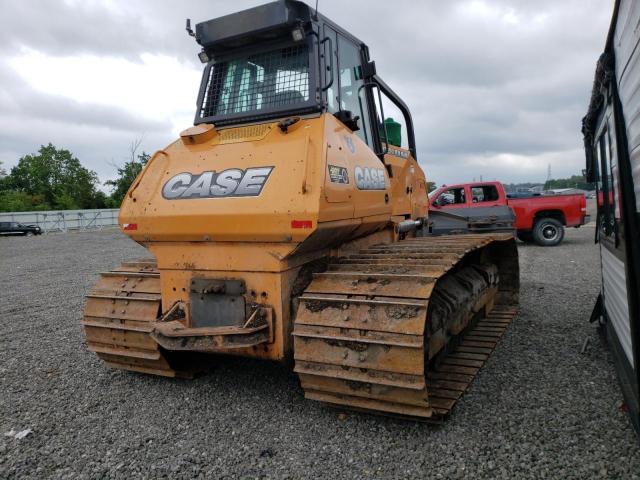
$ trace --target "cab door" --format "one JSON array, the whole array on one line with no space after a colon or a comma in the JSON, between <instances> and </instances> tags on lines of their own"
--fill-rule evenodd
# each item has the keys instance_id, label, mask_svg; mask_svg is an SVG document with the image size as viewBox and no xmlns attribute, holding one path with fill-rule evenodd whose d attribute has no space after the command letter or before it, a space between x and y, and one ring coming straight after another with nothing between
<instances>
[{"instance_id":1,"label":"cab door","mask_svg":"<svg viewBox=\"0 0 640 480\"><path fill-rule=\"evenodd\" d=\"M326 174L329 183L336 184L335 179L348 178L351 189L349 195L353 202L354 210L355 218L372 217L391 214L391 208L389 200L389 178L383 164L372 149L372 127L368 103L365 96L361 48L341 33L326 25L324 29L326 37L331 39L324 43L333 47L333 75L331 85L327 90L327 109L337 118L345 121L336 128L331 128L326 137L334 139L331 147L334 163L329 164L329 156L327 160L329 170ZM339 186L346 192L349 188L345 185ZM350 115L352 122L346 120Z\"/></svg>"}]
</instances>

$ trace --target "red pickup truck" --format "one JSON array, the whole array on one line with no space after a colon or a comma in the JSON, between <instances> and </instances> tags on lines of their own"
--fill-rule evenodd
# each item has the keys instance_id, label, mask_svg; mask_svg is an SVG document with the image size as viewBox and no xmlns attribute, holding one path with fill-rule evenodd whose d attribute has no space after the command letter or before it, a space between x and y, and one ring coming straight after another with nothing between
<instances>
[{"instance_id":1,"label":"red pickup truck","mask_svg":"<svg viewBox=\"0 0 640 480\"><path fill-rule=\"evenodd\" d=\"M501 206L509 205L514 212L516 220L514 226L517 230L518 238L526 242L534 241L538 244L544 246L558 245L564 239L564 227L578 227L588 222L589 218L586 213L586 200L583 194L559 195L549 195L523 194L507 195L502 184L498 182L480 182L443 186L429 194L431 210L444 211L455 214L464 214L465 210L475 208Z\"/></svg>"}]
</instances>

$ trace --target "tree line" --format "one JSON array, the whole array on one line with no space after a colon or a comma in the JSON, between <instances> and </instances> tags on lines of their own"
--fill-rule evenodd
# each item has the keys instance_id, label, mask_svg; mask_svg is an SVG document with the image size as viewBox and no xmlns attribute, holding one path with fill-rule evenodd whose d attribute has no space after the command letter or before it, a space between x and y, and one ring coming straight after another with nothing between
<instances>
[{"instance_id":1,"label":"tree line","mask_svg":"<svg viewBox=\"0 0 640 480\"><path fill-rule=\"evenodd\" d=\"M543 189L547 190L556 189L571 188L575 188L590 191L595 189L595 185L592 183L588 183L583 175L574 175L569 178L561 179L554 179L546 181Z\"/></svg>"},{"instance_id":2,"label":"tree line","mask_svg":"<svg viewBox=\"0 0 640 480\"><path fill-rule=\"evenodd\" d=\"M7 172L0 163L0 211L34 211L103 208L119 208L126 192L150 157L147 153L136 154L141 141L135 141L131 146L129 159L122 166L117 166L117 177L104 183L110 190L109 195L99 189L101 183L96 173L86 168L69 150L57 148L50 143L40 148L37 153L21 157L16 165Z\"/></svg>"},{"instance_id":3,"label":"tree line","mask_svg":"<svg viewBox=\"0 0 640 480\"><path fill-rule=\"evenodd\" d=\"M575 188L590 191L595 189L595 184L587 182L584 175L572 175L571 177L567 178L552 179L545 182L535 183L528 182L513 184L515 183L503 184L507 192L515 192L542 186L542 190L548 190L568 188Z\"/></svg>"}]
</instances>

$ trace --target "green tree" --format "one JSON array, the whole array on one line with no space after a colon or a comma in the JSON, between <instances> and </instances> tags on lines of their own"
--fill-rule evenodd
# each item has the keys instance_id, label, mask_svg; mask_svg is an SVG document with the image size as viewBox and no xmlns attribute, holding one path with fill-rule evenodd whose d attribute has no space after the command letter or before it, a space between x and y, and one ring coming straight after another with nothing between
<instances>
[{"instance_id":1,"label":"green tree","mask_svg":"<svg viewBox=\"0 0 640 480\"><path fill-rule=\"evenodd\" d=\"M11 211L13 212L30 211L37 209L37 205L34 205L33 197L25 193L12 190L0 191L0 211Z\"/></svg>"},{"instance_id":2,"label":"green tree","mask_svg":"<svg viewBox=\"0 0 640 480\"><path fill-rule=\"evenodd\" d=\"M98 208L104 205L104 194L102 198L103 205L98 205L100 198L97 191L98 179L96 173L83 167L78 159L69 150L59 149L50 143L46 146L42 146L37 154L27 155L21 158L16 166L12 168L10 174L2 180L1 191L14 193L2 195L0 203L0 210L11 211L18 201L26 207L29 203L32 210L89 208Z\"/></svg>"},{"instance_id":3,"label":"green tree","mask_svg":"<svg viewBox=\"0 0 640 480\"><path fill-rule=\"evenodd\" d=\"M109 201L110 205L115 208L119 208L129 188L150 159L150 155L143 151L141 154L136 155L134 148L130 160L120 167L117 167L118 176L116 179L106 181L105 185L111 186L113 190Z\"/></svg>"},{"instance_id":4,"label":"green tree","mask_svg":"<svg viewBox=\"0 0 640 480\"><path fill-rule=\"evenodd\" d=\"M595 189L594 184L588 183L583 175L574 175L569 178L559 179L553 179L546 182L544 186L545 190L557 189L570 188L576 188L584 190L591 190Z\"/></svg>"},{"instance_id":5,"label":"green tree","mask_svg":"<svg viewBox=\"0 0 640 480\"><path fill-rule=\"evenodd\" d=\"M427 181L427 193L430 193L438 188L435 182L431 181Z\"/></svg>"}]
</instances>

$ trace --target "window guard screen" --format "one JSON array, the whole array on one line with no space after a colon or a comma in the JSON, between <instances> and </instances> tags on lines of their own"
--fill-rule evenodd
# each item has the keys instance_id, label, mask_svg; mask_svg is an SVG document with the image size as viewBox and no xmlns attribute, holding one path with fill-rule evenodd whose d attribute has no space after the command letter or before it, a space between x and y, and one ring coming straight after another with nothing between
<instances>
[{"instance_id":1,"label":"window guard screen","mask_svg":"<svg viewBox=\"0 0 640 480\"><path fill-rule=\"evenodd\" d=\"M309 100L309 53L307 44L301 44L237 58L216 63L210 68L202 104L199 111L200 118L234 115L245 113L258 115L263 112L278 110L285 110L289 107L299 105Z\"/></svg>"}]
</instances>

